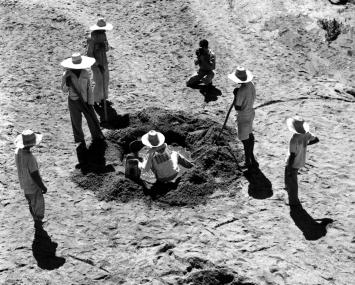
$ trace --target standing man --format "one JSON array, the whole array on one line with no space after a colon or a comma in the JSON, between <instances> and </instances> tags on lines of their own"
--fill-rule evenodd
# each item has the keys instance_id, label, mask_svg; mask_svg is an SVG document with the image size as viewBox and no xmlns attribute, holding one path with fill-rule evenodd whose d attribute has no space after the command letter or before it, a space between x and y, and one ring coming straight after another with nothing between
<instances>
[{"instance_id":1,"label":"standing man","mask_svg":"<svg viewBox=\"0 0 355 285\"><path fill-rule=\"evenodd\" d=\"M214 52L208 48L209 44L207 40L204 39L199 42L200 49L196 50L196 54L197 58L195 60L195 65L199 65L199 69L186 83L187 87L191 87L201 82L208 86L212 86L212 79L214 78L215 74L213 70L215 69L215 64L216 58Z\"/></svg>"},{"instance_id":2,"label":"standing man","mask_svg":"<svg viewBox=\"0 0 355 285\"><path fill-rule=\"evenodd\" d=\"M83 56L79 53L74 53L71 58L65 60L60 64L67 69L62 76L61 90L65 93L69 93L68 99L68 103L75 143L81 143L85 144L84 134L82 128L82 113L85 117L92 137L93 143L99 143L103 141L104 137L101 131L99 122L96 116L96 114L93 108L94 102L94 98L91 87L89 74L86 69L91 67L96 62L94 58Z\"/></svg>"},{"instance_id":3,"label":"standing man","mask_svg":"<svg viewBox=\"0 0 355 285\"><path fill-rule=\"evenodd\" d=\"M93 74L93 79L95 83L94 90L93 89L95 103L97 106L102 108L104 103L104 97L107 101L108 97L109 75L108 62L106 52L110 51L109 50L109 46L105 32L113 28L112 24L106 23L105 18L99 18L96 25L91 26L90 29L92 31L90 36L87 41L88 44L87 55L89 57L95 58L95 63L91 67Z\"/></svg>"},{"instance_id":4,"label":"standing man","mask_svg":"<svg viewBox=\"0 0 355 285\"><path fill-rule=\"evenodd\" d=\"M43 233L42 222L44 216L45 206L43 194L47 193L47 189L43 182L39 172L38 165L36 159L29 149L34 146L38 145L42 139L42 135L34 133L32 130L24 130L15 140L16 149L15 152L15 161L18 172L18 175L20 186L24 191L25 197L29 205L29 209L34 221L34 226L37 234L41 235Z\"/></svg>"},{"instance_id":5,"label":"standing man","mask_svg":"<svg viewBox=\"0 0 355 285\"><path fill-rule=\"evenodd\" d=\"M285 175L285 188L289 195L289 204L290 206L299 204L298 193L298 181L297 177L299 169L305 166L307 147L307 145L311 145L319 142L319 139L309 132L309 124L305 122L302 118L297 116L286 119L286 124L288 128L293 134L289 144L289 149L288 154L286 158Z\"/></svg>"},{"instance_id":6,"label":"standing man","mask_svg":"<svg viewBox=\"0 0 355 285\"><path fill-rule=\"evenodd\" d=\"M252 132L253 121L255 116L255 111L253 107L256 95L256 91L253 82L252 83L253 76L251 72L243 67L237 67L236 71L228 75L228 78L241 85L234 90L234 100L235 108L237 112L237 125L238 137L242 142L244 147L245 157L245 164L240 167L244 168L248 168L252 166L258 167L259 165L255 158L253 153L255 140L254 136Z\"/></svg>"}]
</instances>

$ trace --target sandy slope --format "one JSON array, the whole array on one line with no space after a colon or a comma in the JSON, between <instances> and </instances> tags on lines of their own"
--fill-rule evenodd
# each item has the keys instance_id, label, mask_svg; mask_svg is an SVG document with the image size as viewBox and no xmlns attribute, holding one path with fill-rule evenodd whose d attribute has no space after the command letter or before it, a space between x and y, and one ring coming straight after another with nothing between
<instances>
[{"instance_id":1,"label":"sandy slope","mask_svg":"<svg viewBox=\"0 0 355 285\"><path fill-rule=\"evenodd\" d=\"M354 49L354 6L332 6L326 1L208 1L197 0L161 1L34 1L1 1L1 81L1 181L0 282L8 284L185 284L189 282L193 284L351 284L355 269L354 204L354 97L344 91L352 87L354 64L350 51ZM77 161L65 96L59 90L60 75L63 71L59 63L76 49L84 53L88 29L100 14L116 27L107 35L112 49L109 56L111 72L110 96L119 115L135 112L153 106L173 110L182 110L199 118L210 118L222 123L231 102L232 85L225 76L240 63L254 71L258 94L255 125L256 151L262 173L247 173L226 191L216 191L207 203L190 207L162 207L139 199L128 203L98 201L94 193L82 190L69 179ZM46 229L52 240L41 243L35 240L30 215L18 183L13 158L13 139L24 129L29 127L44 134L44 142L35 151L45 181L49 190L46 196ZM283 203L283 161L289 136L284 125L285 116L298 113L310 121L311 129L322 142L309 148L308 166L301 172L300 194L303 210L293 212ZM185 81L194 69L192 59L198 41L204 37L208 38L217 56L216 90L206 94L185 87ZM329 17L342 20L346 26L338 40L328 45L323 41L324 33L316 24L316 19ZM233 124L235 116L230 116L229 125Z\"/></svg>"}]
</instances>

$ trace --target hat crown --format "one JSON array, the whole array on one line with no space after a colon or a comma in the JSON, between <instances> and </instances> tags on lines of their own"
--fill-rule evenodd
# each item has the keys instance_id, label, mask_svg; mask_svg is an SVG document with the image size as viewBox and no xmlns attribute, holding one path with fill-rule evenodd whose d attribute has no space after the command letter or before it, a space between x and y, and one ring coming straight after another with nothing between
<instances>
[{"instance_id":1,"label":"hat crown","mask_svg":"<svg viewBox=\"0 0 355 285\"><path fill-rule=\"evenodd\" d=\"M35 133L31 130L24 130L21 135L22 135L22 138L23 142L30 142L36 139L36 137Z\"/></svg>"},{"instance_id":2,"label":"hat crown","mask_svg":"<svg viewBox=\"0 0 355 285\"><path fill-rule=\"evenodd\" d=\"M105 27L106 26L106 22L104 18L99 18L97 22L97 26L100 27Z\"/></svg>"},{"instance_id":3,"label":"hat crown","mask_svg":"<svg viewBox=\"0 0 355 285\"><path fill-rule=\"evenodd\" d=\"M157 146L159 143L160 142L156 131L152 130L150 132L149 130L148 136L148 140L152 146Z\"/></svg>"},{"instance_id":4,"label":"hat crown","mask_svg":"<svg viewBox=\"0 0 355 285\"><path fill-rule=\"evenodd\" d=\"M72 56L72 60L73 64L80 64L82 62L82 58L80 53L73 53Z\"/></svg>"},{"instance_id":5,"label":"hat crown","mask_svg":"<svg viewBox=\"0 0 355 285\"><path fill-rule=\"evenodd\" d=\"M247 73L245 68L243 67L237 67L235 74L236 77L242 81L246 81L247 79Z\"/></svg>"}]
</instances>

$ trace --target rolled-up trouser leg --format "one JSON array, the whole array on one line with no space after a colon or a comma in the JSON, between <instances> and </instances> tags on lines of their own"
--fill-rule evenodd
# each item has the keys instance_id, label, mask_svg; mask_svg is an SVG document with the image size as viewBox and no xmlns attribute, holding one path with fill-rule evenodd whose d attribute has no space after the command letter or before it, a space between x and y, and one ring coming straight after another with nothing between
<instances>
[{"instance_id":1,"label":"rolled-up trouser leg","mask_svg":"<svg viewBox=\"0 0 355 285\"><path fill-rule=\"evenodd\" d=\"M298 177L297 177L299 169L293 168L291 168L291 174L289 177L288 172L288 166L286 166L285 169L285 187L288 193L289 197L289 204L298 204L299 200L298 199Z\"/></svg>"},{"instance_id":2,"label":"rolled-up trouser leg","mask_svg":"<svg viewBox=\"0 0 355 285\"><path fill-rule=\"evenodd\" d=\"M32 215L34 220L37 220L42 221L44 217L45 206L44 199L42 192L40 189L37 189L36 193L34 194L25 194L25 197L29 204L30 210L31 215Z\"/></svg>"},{"instance_id":3,"label":"rolled-up trouser leg","mask_svg":"<svg viewBox=\"0 0 355 285\"><path fill-rule=\"evenodd\" d=\"M83 131L82 126L82 114L81 114L83 106L81 104L80 99L76 100L71 100L73 99L68 98L68 102L71 120L74 137L75 143L83 142L85 140Z\"/></svg>"}]
</instances>

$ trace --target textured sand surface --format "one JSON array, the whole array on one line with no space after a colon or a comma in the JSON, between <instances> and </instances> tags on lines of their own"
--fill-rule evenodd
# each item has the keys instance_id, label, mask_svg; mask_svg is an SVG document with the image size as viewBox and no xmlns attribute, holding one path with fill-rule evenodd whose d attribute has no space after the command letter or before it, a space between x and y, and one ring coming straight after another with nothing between
<instances>
[{"instance_id":1,"label":"textured sand surface","mask_svg":"<svg viewBox=\"0 0 355 285\"><path fill-rule=\"evenodd\" d=\"M296 284L353 284L355 271L355 223L354 78L355 4L333 5L328 1L279 0L251 1L154 0L136 1L123 0L109 1L78 0L66 1L9 0L0 2L1 29L0 110L1 155L0 164L0 284ZM80 186L75 178L77 160L66 97L60 90L62 68L59 63L74 51L86 52L86 36L99 15L115 26L107 35L111 50L108 54L110 73L109 99L114 103L110 109L111 130L104 129L106 135L128 126L126 119L153 106L175 116L177 112L216 126L223 123L231 102L234 86L226 76L240 64L253 71L257 92L254 132L256 139L255 151L261 170L240 173L235 162L234 178L223 187L216 186L196 203L182 203L174 206L166 202L174 192L160 193L156 200L126 180L116 187L121 190L113 200L100 193L100 178L118 181L122 168L117 149L109 148L105 153L106 165L112 165L116 171L92 177L98 184L97 191ZM50 238L35 240L33 224L23 192L19 186L14 159L13 139L27 127L44 134L43 142L34 151L48 192L45 196L47 222L43 225ZM307 166L299 173L301 209L291 210L285 203L286 193L283 189L284 158L290 136L284 123L286 116L302 115L311 124L311 131L319 137L320 143L309 147ZM194 70L193 60L198 41L206 37L217 56L215 87L208 91L186 88L185 82ZM325 32L317 24L317 20L334 18L344 24L337 41L325 42ZM228 122L229 131L224 133L226 144L233 133L235 118L233 111ZM194 133L176 116L172 126ZM238 161L241 144L237 139L230 143ZM202 164L203 159L192 146L192 155ZM120 193L135 192L126 199L120 199ZM84 123L84 131L90 143L89 128ZM219 184L221 175L216 174L214 183ZM226 162L234 161L228 154ZM218 132L218 126L210 131ZM199 133L189 134L198 137Z\"/></svg>"}]
</instances>

